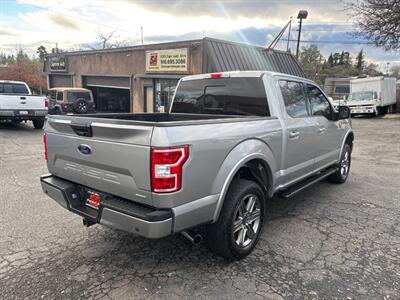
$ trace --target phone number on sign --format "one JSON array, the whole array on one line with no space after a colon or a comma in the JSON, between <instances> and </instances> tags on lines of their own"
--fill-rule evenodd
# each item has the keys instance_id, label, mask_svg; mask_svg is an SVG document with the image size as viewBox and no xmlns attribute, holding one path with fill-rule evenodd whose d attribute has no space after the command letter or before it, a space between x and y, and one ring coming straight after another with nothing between
<instances>
[{"instance_id":1,"label":"phone number on sign","mask_svg":"<svg viewBox=\"0 0 400 300\"><path fill-rule=\"evenodd\" d=\"M160 60L161 64L168 64L166 65L171 64L186 64L186 59L179 58L177 59L162 59Z\"/></svg>"}]
</instances>

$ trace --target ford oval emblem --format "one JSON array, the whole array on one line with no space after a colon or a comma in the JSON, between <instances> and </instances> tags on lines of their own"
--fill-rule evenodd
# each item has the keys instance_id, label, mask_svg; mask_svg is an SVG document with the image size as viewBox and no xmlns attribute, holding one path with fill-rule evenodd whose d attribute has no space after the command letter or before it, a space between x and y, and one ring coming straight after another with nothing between
<instances>
[{"instance_id":1,"label":"ford oval emblem","mask_svg":"<svg viewBox=\"0 0 400 300\"><path fill-rule=\"evenodd\" d=\"M78 150L83 154L87 155L91 153L92 151L91 147L87 145L83 144L81 144L78 146Z\"/></svg>"}]
</instances>

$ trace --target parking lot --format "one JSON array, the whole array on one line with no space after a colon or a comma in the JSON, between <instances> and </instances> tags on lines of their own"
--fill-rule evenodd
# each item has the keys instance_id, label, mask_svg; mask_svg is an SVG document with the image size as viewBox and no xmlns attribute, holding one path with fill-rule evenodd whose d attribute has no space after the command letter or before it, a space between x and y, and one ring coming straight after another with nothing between
<instances>
[{"instance_id":1,"label":"parking lot","mask_svg":"<svg viewBox=\"0 0 400 300\"><path fill-rule=\"evenodd\" d=\"M241 261L229 263L209 252L204 245L192 246L180 235L153 241L99 226L83 227L81 218L66 211L42 193L38 177L46 172L43 155L42 132L25 125L0 124L0 299L22 298L37 299L64 298L75 299L80 297L125 299L158 298L235 298L262 299L398 299L400 292L400 119L376 119L366 118L352 120L356 136L350 177L343 186L322 182L287 200L276 198L271 200L266 224L260 242L252 255Z\"/></svg>"}]
</instances>

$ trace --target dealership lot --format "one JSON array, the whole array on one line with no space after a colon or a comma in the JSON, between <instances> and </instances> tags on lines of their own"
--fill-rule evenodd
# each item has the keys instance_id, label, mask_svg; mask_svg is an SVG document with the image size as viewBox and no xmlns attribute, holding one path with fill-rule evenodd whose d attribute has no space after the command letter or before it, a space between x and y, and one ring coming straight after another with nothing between
<instances>
[{"instance_id":1,"label":"dealership lot","mask_svg":"<svg viewBox=\"0 0 400 300\"><path fill-rule=\"evenodd\" d=\"M229 263L209 252L204 245L193 247L180 235L156 241L148 240L100 226L83 227L81 218L66 211L42 193L38 177L46 172L43 156L42 133L29 125L0 124L0 298L75 298L80 297L107 298L237 298L252 298L361 299L397 299L400 293L400 119L353 119L356 138L350 177L344 185L333 185L323 181L288 200L277 198L271 200L266 224L261 240L253 254L239 262Z\"/></svg>"}]
</instances>

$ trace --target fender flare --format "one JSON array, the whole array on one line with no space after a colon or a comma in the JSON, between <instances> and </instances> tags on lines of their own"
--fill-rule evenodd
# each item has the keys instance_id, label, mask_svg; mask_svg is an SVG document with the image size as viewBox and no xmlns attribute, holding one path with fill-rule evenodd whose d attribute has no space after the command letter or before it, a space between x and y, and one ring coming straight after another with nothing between
<instances>
[{"instance_id":1,"label":"fender flare","mask_svg":"<svg viewBox=\"0 0 400 300\"><path fill-rule=\"evenodd\" d=\"M349 129L351 130L348 130L343 139L340 152L338 159L339 162L342 155L344 146L348 137L351 135L353 136L353 142L354 140L354 134L353 130Z\"/></svg>"},{"instance_id":2,"label":"fender flare","mask_svg":"<svg viewBox=\"0 0 400 300\"><path fill-rule=\"evenodd\" d=\"M223 162L217 175L213 185L213 191L220 194L217 203L212 221L213 222L217 221L224 202L227 191L235 176L241 167L251 160L258 159L263 161L269 169L269 177L271 181L269 184L272 190L274 183L274 173L277 168L276 160L271 149L264 141L257 139L249 139L242 142L232 149Z\"/></svg>"}]
</instances>

